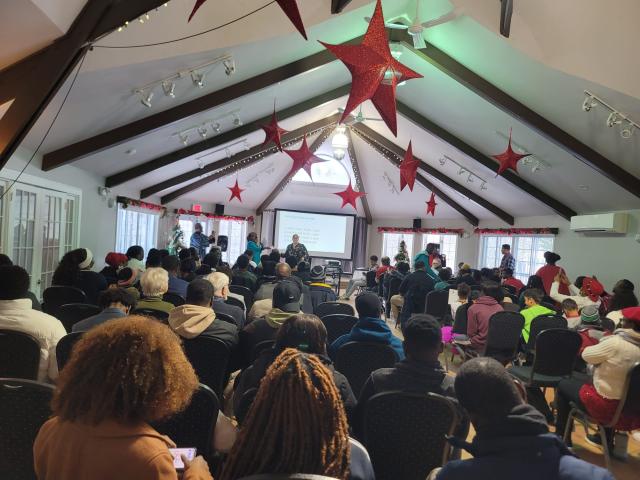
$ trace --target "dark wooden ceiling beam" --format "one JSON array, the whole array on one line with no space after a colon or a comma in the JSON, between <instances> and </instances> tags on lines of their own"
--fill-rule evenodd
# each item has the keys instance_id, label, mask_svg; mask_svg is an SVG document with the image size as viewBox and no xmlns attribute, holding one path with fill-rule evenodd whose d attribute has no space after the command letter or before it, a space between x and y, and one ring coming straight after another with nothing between
<instances>
[{"instance_id":1,"label":"dark wooden ceiling beam","mask_svg":"<svg viewBox=\"0 0 640 480\"><path fill-rule=\"evenodd\" d=\"M490 212L494 215L510 225L514 225L515 221L513 216L476 193L464 186L459 184L438 170L429 165L414 155L414 159L419 161L419 168L423 170L429 175L473 201ZM357 126L362 132L388 152L392 152L399 160L403 159L406 154L405 150L390 140L376 132L365 124L358 124Z\"/></svg>"},{"instance_id":2,"label":"dark wooden ceiling beam","mask_svg":"<svg viewBox=\"0 0 640 480\"><path fill-rule=\"evenodd\" d=\"M89 43L123 24L164 3L162 0L139 0L135 2L128 0L89 0L69 29L67 33L48 46L0 71L0 104L13 100L12 104L0 121L0 168L3 167L78 64L89 48Z\"/></svg>"},{"instance_id":3,"label":"dark wooden ceiling beam","mask_svg":"<svg viewBox=\"0 0 640 480\"><path fill-rule=\"evenodd\" d=\"M415 49L409 36L405 31L393 30L392 38L401 41L405 47L447 75L506 113L529 127L543 137L579 160L627 191L640 198L640 179L568 133L525 105L498 88L433 45L428 43L425 49Z\"/></svg>"},{"instance_id":4,"label":"dark wooden ceiling beam","mask_svg":"<svg viewBox=\"0 0 640 480\"><path fill-rule=\"evenodd\" d=\"M270 121L271 116L259 119L218 135L154 159L107 177L105 181L105 186L110 188L140 177L151 172L207 150L211 150L227 143L235 141L257 130ZM278 119L281 121L307 111L325 103L336 99L349 93L349 85L345 85L307 100L278 112Z\"/></svg>"},{"instance_id":5,"label":"dark wooden ceiling beam","mask_svg":"<svg viewBox=\"0 0 640 480\"><path fill-rule=\"evenodd\" d=\"M176 190L162 197L160 203L165 204L218 179L232 174L239 169L248 167L263 160L267 156L277 152L276 146L265 146L259 145L245 152L241 152L229 158L212 164L202 169L196 169L162 183L172 185L162 187L163 190L214 171L214 174L200 179ZM306 135L310 135L318 131L333 127L339 120L342 114L335 114L320 120L309 124L283 135L282 143L294 143ZM140 198L145 198L142 192Z\"/></svg>"},{"instance_id":6,"label":"dark wooden ceiling beam","mask_svg":"<svg viewBox=\"0 0 640 480\"><path fill-rule=\"evenodd\" d=\"M351 162L354 175L356 180L356 184L359 191L367 192L362 176L354 146L353 145L353 141L350 129L347 128L345 132L349 140L348 152ZM373 221L371 212L367 196L366 195L361 198L363 209L365 213L365 217L368 225L372 225Z\"/></svg>"},{"instance_id":7,"label":"dark wooden ceiling beam","mask_svg":"<svg viewBox=\"0 0 640 480\"><path fill-rule=\"evenodd\" d=\"M347 5L351 3L352 0L332 0L331 9L331 13L334 14L341 13Z\"/></svg>"},{"instance_id":8,"label":"dark wooden ceiling beam","mask_svg":"<svg viewBox=\"0 0 640 480\"><path fill-rule=\"evenodd\" d=\"M479 219L426 178L418 173L415 179L426 188L430 190L442 200L449 205L467 219L472 226L479 226ZM367 132L372 131L360 122L350 127L355 133L382 155L390 162L394 165L399 168L401 162L397 157L395 153L374 140Z\"/></svg>"},{"instance_id":9,"label":"dark wooden ceiling beam","mask_svg":"<svg viewBox=\"0 0 640 480\"><path fill-rule=\"evenodd\" d=\"M397 106L398 111L401 115L410 120L418 126L432 135L460 151L471 159L476 161L490 170L497 173L499 166L498 162L482 153L459 138L412 109L402 102L398 101ZM546 205L567 220L576 215L575 211L531 184L511 170L507 170L501 175L508 181L523 191L527 193Z\"/></svg>"},{"instance_id":10,"label":"dark wooden ceiling beam","mask_svg":"<svg viewBox=\"0 0 640 480\"><path fill-rule=\"evenodd\" d=\"M261 215L278 196L281 193L297 172L289 171L269 194L265 200L261 203L256 211L257 215ZM333 132L333 128L327 128L321 132L309 147L310 151L314 153L318 150L331 134Z\"/></svg>"}]
</instances>

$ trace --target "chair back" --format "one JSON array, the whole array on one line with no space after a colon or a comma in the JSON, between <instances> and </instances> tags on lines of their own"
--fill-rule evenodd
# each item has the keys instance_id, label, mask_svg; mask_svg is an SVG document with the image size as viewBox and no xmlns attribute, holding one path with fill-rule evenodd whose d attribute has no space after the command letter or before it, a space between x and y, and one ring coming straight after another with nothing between
<instances>
[{"instance_id":1,"label":"chair back","mask_svg":"<svg viewBox=\"0 0 640 480\"><path fill-rule=\"evenodd\" d=\"M348 342L341 346L336 353L335 368L347 378L354 393L358 398L365 383L372 372L381 368L391 368L399 361L396 352L388 345L379 343L365 342Z\"/></svg>"},{"instance_id":2,"label":"chair back","mask_svg":"<svg viewBox=\"0 0 640 480\"><path fill-rule=\"evenodd\" d=\"M169 313L162 311L153 309L145 308L141 308L139 309L135 309L132 313L132 315L140 315L145 316L152 317L164 323L168 323Z\"/></svg>"},{"instance_id":3,"label":"chair back","mask_svg":"<svg viewBox=\"0 0 640 480\"><path fill-rule=\"evenodd\" d=\"M185 304L185 299L181 296L179 294L167 292L163 296L163 301L170 303L177 307Z\"/></svg>"},{"instance_id":4,"label":"chair back","mask_svg":"<svg viewBox=\"0 0 640 480\"><path fill-rule=\"evenodd\" d=\"M370 270L365 274L366 286L369 289L375 288L377 284L376 279L376 271L374 270Z\"/></svg>"},{"instance_id":5,"label":"chair back","mask_svg":"<svg viewBox=\"0 0 640 480\"><path fill-rule=\"evenodd\" d=\"M36 437L41 427L51 416L50 405L54 390L54 386L29 380L0 378L0 438L0 478L15 480L34 480L36 476L34 471L33 446Z\"/></svg>"},{"instance_id":6,"label":"chair back","mask_svg":"<svg viewBox=\"0 0 640 480\"><path fill-rule=\"evenodd\" d=\"M71 332L73 325L87 318L94 316L101 312L101 308L97 306L83 303L71 303L62 305L58 308L57 317L61 322L65 328L67 332Z\"/></svg>"},{"instance_id":7,"label":"chair back","mask_svg":"<svg viewBox=\"0 0 640 480\"><path fill-rule=\"evenodd\" d=\"M531 322L529 339L526 346L526 351L533 352L535 349L536 341L539 334L543 331L548 329L567 328L567 321L564 317L557 315L540 315Z\"/></svg>"},{"instance_id":8,"label":"chair back","mask_svg":"<svg viewBox=\"0 0 640 480\"><path fill-rule=\"evenodd\" d=\"M246 309L248 311L250 310L254 302L254 294L251 289L246 286L239 284L232 284L228 287L230 292L240 295L244 298Z\"/></svg>"},{"instance_id":9,"label":"chair back","mask_svg":"<svg viewBox=\"0 0 640 480\"><path fill-rule=\"evenodd\" d=\"M577 357L579 349L582 343L580 335L575 331L564 328L553 328L542 331L539 335L536 344L533 365L531 372L531 379L535 374L559 377L571 376Z\"/></svg>"},{"instance_id":10,"label":"chair back","mask_svg":"<svg viewBox=\"0 0 640 480\"><path fill-rule=\"evenodd\" d=\"M252 388L245 391L242 396L239 402L238 407L234 413L239 425L243 424L246 418L258 392L258 388Z\"/></svg>"},{"instance_id":11,"label":"chair back","mask_svg":"<svg viewBox=\"0 0 640 480\"><path fill-rule=\"evenodd\" d=\"M86 332L73 332L62 337L56 346L56 358L58 369L60 372L68 362L71 356L72 350L75 345L80 339L84 334Z\"/></svg>"},{"instance_id":12,"label":"chair back","mask_svg":"<svg viewBox=\"0 0 640 480\"><path fill-rule=\"evenodd\" d=\"M459 306L456 311L455 316L454 323L452 329L452 334L460 334L467 335L468 310L469 306L470 308L471 303L467 303Z\"/></svg>"},{"instance_id":13,"label":"chair back","mask_svg":"<svg viewBox=\"0 0 640 480\"><path fill-rule=\"evenodd\" d=\"M164 421L156 423L153 426L158 432L169 437L175 443L178 448L196 447L199 455L203 455L207 459L211 458L212 452L212 439L220 407L220 403L215 393L209 388L201 383L198 389L194 394L189 405L184 411Z\"/></svg>"},{"instance_id":14,"label":"chair back","mask_svg":"<svg viewBox=\"0 0 640 480\"><path fill-rule=\"evenodd\" d=\"M446 314L450 315L450 309L448 301L449 299L449 289L437 291L432 291L427 294L424 313L429 314L441 321Z\"/></svg>"},{"instance_id":15,"label":"chair back","mask_svg":"<svg viewBox=\"0 0 640 480\"><path fill-rule=\"evenodd\" d=\"M317 305L314 310L314 314L321 318L327 315L338 314L349 315L353 316L355 313L354 308L350 305L345 303L337 302L325 302Z\"/></svg>"},{"instance_id":16,"label":"chair back","mask_svg":"<svg viewBox=\"0 0 640 480\"><path fill-rule=\"evenodd\" d=\"M220 312L216 312L216 319L229 323L237 327L238 326L236 323L235 319L231 315L224 313Z\"/></svg>"},{"instance_id":17,"label":"chair back","mask_svg":"<svg viewBox=\"0 0 640 480\"><path fill-rule=\"evenodd\" d=\"M636 417L640 416L640 362L636 362L632 368L628 371L626 380L623 389L623 393L616 412L609 426L615 427L618 422L620 417L623 413L631 417Z\"/></svg>"},{"instance_id":18,"label":"chair back","mask_svg":"<svg viewBox=\"0 0 640 480\"><path fill-rule=\"evenodd\" d=\"M245 311L245 305L242 301L237 298L229 296L228 296L225 302L227 304L239 307L240 308L244 311Z\"/></svg>"},{"instance_id":19,"label":"chair back","mask_svg":"<svg viewBox=\"0 0 640 480\"><path fill-rule=\"evenodd\" d=\"M253 348L251 352L250 364L252 364L260 355L263 351L272 349L275 344L275 340L265 340L256 344Z\"/></svg>"},{"instance_id":20,"label":"chair back","mask_svg":"<svg viewBox=\"0 0 640 480\"><path fill-rule=\"evenodd\" d=\"M504 293L510 295L515 295L516 293L516 289L513 285L503 284L501 285L502 289L506 292Z\"/></svg>"},{"instance_id":21,"label":"chair back","mask_svg":"<svg viewBox=\"0 0 640 480\"><path fill-rule=\"evenodd\" d=\"M490 357L494 358L504 364L513 360L516 356L525 320L523 316L516 312L503 311L493 314L489 320L489 325L484 355Z\"/></svg>"},{"instance_id":22,"label":"chair back","mask_svg":"<svg viewBox=\"0 0 640 480\"><path fill-rule=\"evenodd\" d=\"M44 290L43 295L43 303L42 307L44 312L57 318L58 318L58 310L60 306L75 303L87 303L87 298L84 292L78 288L67 286L51 286Z\"/></svg>"},{"instance_id":23,"label":"chair back","mask_svg":"<svg viewBox=\"0 0 640 480\"><path fill-rule=\"evenodd\" d=\"M390 277L388 282L388 286L385 299L386 305L386 312L387 318L390 317L391 311L391 305L390 301L392 296L399 294L399 288L403 280L394 275Z\"/></svg>"},{"instance_id":24,"label":"chair back","mask_svg":"<svg viewBox=\"0 0 640 480\"><path fill-rule=\"evenodd\" d=\"M222 340L204 335L200 335L191 339L183 339L184 350L186 355L193 367L199 379L200 383L205 385L215 392L218 397L222 398L223 389L231 353L229 348Z\"/></svg>"},{"instance_id":25,"label":"chair back","mask_svg":"<svg viewBox=\"0 0 640 480\"><path fill-rule=\"evenodd\" d=\"M40 346L37 340L33 337L25 333L9 330L0 330L0 377L20 378L32 380L36 380L38 376L40 357Z\"/></svg>"},{"instance_id":26,"label":"chair back","mask_svg":"<svg viewBox=\"0 0 640 480\"><path fill-rule=\"evenodd\" d=\"M399 392L386 392L375 395L368 400L365 406L364 423L364 443L370 455L377 480L424 480L432 470L445 464L450 454L450 448L445 436L452 435L458 423L455 403L447 398L433 393L421 394L414 394Z\"/></svg>"},{"instance_id":27,"label":"chair back","mask_svg":"<svg viewBox=\"0 0 640 480\"><path fill-rule=\"evenodd\" d=\"M358 321L358 318L352 315L338 314L330 314L321 318L322 323L325 325L327 332L327 343L330 345L338 338L343 335L348 334Z\"/></svg>"}]
</instances>

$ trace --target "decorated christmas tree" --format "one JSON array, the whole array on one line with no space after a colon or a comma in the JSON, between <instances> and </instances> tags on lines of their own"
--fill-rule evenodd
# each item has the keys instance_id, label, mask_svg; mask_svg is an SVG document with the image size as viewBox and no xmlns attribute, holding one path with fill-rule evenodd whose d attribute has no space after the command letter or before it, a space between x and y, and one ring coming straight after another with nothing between
<instances>
[{"instance_id":1,"label":"decorated christmas tree","mask_svg":"<svg viewBox=\"0 0 640 480\"><path fill-rule=\"evenodd\" d=\"M409 262L409 255L407 250L405 241L403 240L399 242L398 252L395 256L394 259L396 263L401 262Z\"/></svg>"}]
</instances>

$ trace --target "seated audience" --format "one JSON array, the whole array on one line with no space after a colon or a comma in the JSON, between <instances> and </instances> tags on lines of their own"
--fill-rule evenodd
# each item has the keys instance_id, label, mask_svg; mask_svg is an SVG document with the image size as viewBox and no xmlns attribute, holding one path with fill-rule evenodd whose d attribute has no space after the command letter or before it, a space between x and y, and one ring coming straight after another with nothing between
<instances>
[{"instance_id":1,"label":"seated audience","mask_svg":"<svg viewBox=\"0 0 640 480\"><path fill-rule=\"evenodd\" d=\"M583 279L581 288L579 289L572 284L563 272L555 278L550 288L549 296L554 300L559 303L568 298L574 299L579 308L589 305L595 305L599 308L601 301L600 297L604 292L604 288L600 282L593 278L587 276ZM570 295L560 293L560 284L565 286L570 290Z\"/></svg>"},{"instance_id":2,"label":"seated audience","mask_svg":"<svg viewBox=\"0 0 640 480\"><path fill-rule=\"evenodd\" d=\"M216 319L215 313L211 306L213 301L214 287L209 281L202 279L196 279L190 283L187 290L186 304L176 307L170 312L168 321L170 328L183 338L190 339L200 336L215 338L223 341L232 352L238 343L238 328L231 323Z\"/></svg>"},{"instance_id":3,"label":"seated audience","mask_svg":"<svg viewBox=\"0 0 640 480\"><path fill-rule=\"evenodd\" d=\"M298 260L296 256L291 255L285 258L285 262L291 269L293 275L297 270L298 264Z\"/></svg>"},{"instance_id":4,"label":"seated audience","mask_svg":"<svg viewBox=\"0 0 640 480\"><path fill-rule=\"evenodd\" d=\"M220 313L229 315L234 319L236 326L240 329L244 328L245 318L244 310L236 305L231 305L226 303L227 297L228 299L230 278L222 272L215 272L204 278L214 286L214 293L212 307L216 314Z\"/></svg>"},{"instance_id":5,"label":"seated audience","mask_svg":"<svg viewBox=\"0 0 640 480\"><path fill-rule=\"evenodd\" d=\"M163 300L163 296L168 290L169 277L167 271L162 268L152 268L145 271L142 275L140 282L142 288L143 298L137 302L136 309L147 309L170 313L174 305Z\"/></svg>"},{"instance_id":6,"label":"seated audience","mask_svg":"<svg viewBox=\"0 0 640 480\"><path fill-rule=\"evenodd\" d=\"M42 311L42 307L39 301L33 292L29 290L27 293L25 298L28 298L31 302L33 310ZM0 267L5 266L13 266L13 262L8 256L4 254L0 254Z\"/></svg>"},{"instance_id":7,"label":"seated audience","mask_svg":"<svg viewBox=\"0 0 640 480\"><path fill-rule=\"evenodd\" d=\"M160 268L162 265L162 258L161 254L159 250L155 248L151 248L147 253L147 257L145 265L145 268Z\"/></svg>"},{"instance_id":8,"label":"seated audience","mask_svg":"<svg viewBox=\"0 0 640 480\"><path fill-rule=\"evenodd\" d=\"M586 383L578 377L562 380L558 387L556 398L557 410L556 431L558 435L563 435L572 403L583 409L598 422L605 424L610 422L619 404L628 372L635 363L640 361L640 306L622 309L622 326L611 335L603 338L598 344L585 348L581 358L588 364L593 366L593 380ZM640 428L640 415L623 414L615 428L624 431L630 431ZM612 451L614 446L613 431L606 431L607 440Z\"/></svg>"},{"instance_id":9,"label":"seated audience","mask_svg":"<svg viewBox=\"0 0 640 480\"><path fill-rule=\"evenodd\" d=\"M198 249L194 247L189 247L190 256L196 263L196 268L199 266L200 262L200 257Z\"/></svg>"},{"instance_id":10,"label":"seated audience","mask_svg":"<svg viewBox=\"0 0 640 480\"><path fill-rule=\"evenodd\" d=\"M221 251L219 248L213 247L210 252L206 254L202 261L202 265L207 265L214 271L217 269L221 261Z\"/></svg>"},{"instance_id":11,"label":"seated audience","mask_svg":"<svg viewBox=\"0 0 640 480\"><path fill-rule=\"evenodd\" d=\"M356 279L352 278L349 281L346 288L345 293L341 298L343 300L349 300L352 294L359 288L367 286L366 275ZM378 257L375 255L371 255L369 259L369 271L378 271Z\"/></svg>"},{"instance_id":12,"label":"seated audience","mask_svg":"<svg viewBox=\"0 0 640 480\"><path fill-rule=\"evenodd\" d=\"M540 304L545 296L542 291L538 289L527 289L523 294L524 296L526 308L520 311L520 314L524 317L525 321L522 333L522 337L525 343L528 344L532 321L537 317L543 315L555 315L556 312Z\"/></svg>"},{"instance_id":13,"label":"seated audience","mask_svg":"<svg viewBox=\"0 0 640 480\"><path fill-rule=\"evenodd\" d=\"M557 276L561 275L566 277L566 273L563 268L555 265L561 258L559 255L553 252L548 251L543 254L547 264L537 270L536 276L540 277L543 285L542 289L547 295L551 295L551 286ZM559 287L559 293L565 295L569 295L570 293L568 286L562 283Z\"/></svg>"},{"instance_id":14,"label":"seated audience","mask_svg":"<svg viewBox=\"0 0 640 480\"><path fill-rule=\"evenodd\" d=\"M519 301L519 307L524 310L525 306L524 291L531 289L538 289L544 292L544 286L541 278L535 275L529 277L526 287L520 292ZM556 303L552 298L545 294L541 303L552 305Z\"/></svg>"},{"instance_id":15,"label":"seated audience","mask_svg":"<svg viewBox=\"0 0 640 480\"><path fill-rule=\"evenodd\" d=\"M300 279L304 283L309 283L311 280L311 276L310 271L309 264L303 261L299 263L295 272L293 272L293 275Z\"/></svg>"},{"instance_id":16,"label":"seated audience","mask_svg":"<svg viewBox=\"0 0 640 480\"><path fill-rule=\"evenodd\" d=\"M372 480L376 477L365 449L358 443L350 440L345 409L331 372L316 355L310 355L294 349L285 349L268 369L237 440L226 461L219 480L235 480L246 476L262 474L287 474L298 473L322 475L337 479Z\"/></svg>"},{"instance_id":17,"label":"seated audience","mask_svg":"<svg viewBox=\"0 0 640 480\"><path fill-rule=\"evenodd\" d=\"M598 344L603 337L610 335L610 332L606 331L603 326L597 306L589 305L583 308L580 313L580 323L575 327L577 332L581 335L582 343L578 354L581 355L585 348Z\"/></svg>"},{"instance_id":18,"label":"seated audience","mask_svg":"<svg viewBox=\"0 0 640 480\"><path fill-rule=\"evenodd\" d=\"M563 315L567 321L568 328L575 328L580 322L580 314L576 301L570 298L568 298L562 301L561 306L563 313Z\"/></svg>"},{"instance_id":19,"label":"seated audience","mask_svg":"<svg viewBox=\"0 0 640 480\"><path fill-rule=\"evenodd\" d=\"M399 313L404 301L403 297L397 293L389 297L389 290L391 286L391 282L394 281L397 285L397 289L409 273L410 269L409 263L404 261L400 261L396 264L396 268L388 271L383 278L383 296L386 300L388 298L391 305L392 314L395 319L399 319Z\"/></svg>"},{"instance_id":20,"label":"seated audience","mask_svg":"<svg viewBox=\"0 0 640 480\"><path fill-rule=\"evenodd\" d=\"M278 263L274 262L267 256L266 260L261 263L259 271L259 275L257 277L257 288L259 289L263 284L267 283L276 282L276 266Z\"/></svg>"},{"instance_id":21,"label":"seated audience","mask_svg":"<svg viewBox=\"0 0 640 480\"><path fill-rule=\"evenodd\" d=\"M176 294L183 298L186 298L186 294L188 282L183 279L178 277L178 275L181 263L177 256L167 256L162 261L162 266L167 272L169 276L169 286L168 293Z\"/></svg>"},{"instance_id":22,"label":"seated audience","mask_svg":"<svg viewBox=\"0 0 640 480\"><path fill-rule=\"evenodd\" d=\"M271 251L269 254L269 259L277 264L278 263L280 263L282 256L279 250L274 248Z\"/></svg>"},{"instance_id":23,"label":"seated audience","mask_svg":"<svg viewBox=\"0 0 640 480\"><path fill-rule=\"evenodd\" d=\"M86 331L103 323L110 320L127 316L134 307L136 302L133 296L123 289L115 288L102 292L99 298L99 305L102 309L101 313L75 323L72 328L72 332Z\"/></svg>"},{"instance_id":24,"label":"seated audience","mask_svg":"<svg viewBox=\"0 0 640 480\"><path fill-rule=\"evenodd\" d=\"M605 316L617 323L622 317L621 311L626 308L635 307L639 305L638 299L634 293L634 284L630 281L626 279L622 279L616 283L613 289L613 294L603 299L603 304L605 304Z\"/></svg>"},{"instance_id":25,"label":"seated audience","mask_svg":"<svg viewBox=\"0 0 640 480\"><path fill-rule=\"evenodd\" d=\"M492 315L496 313L504 310L500 304L498 299L503 295L501 287L495 283L486 283L483 287L481 296L468 308L467 333L471 348L478 354L482 354L485 348L489 326L489 321Z\"/></svg>"},{"instance_id":26,"label":"seated audience","mask_svg":"<svg viewBox=\"0 0 640 480\"><path fill-rule=\"evenodd\" d=\"M470 452L473 458L448 462L433 478L437 480L511 480L515 479L524 480L613 480L613 476L603 468L597 467L575 457L563 443L554 434L550 434L544 417L522 399L523 394L501 364L493 359L484 357L470 360L461 366L455 379L455 390L458 401L468 414L476 432L472 443L467 443L464 438L453 438L449 441L456 447L461 447Z\"/></svg>"},{"instance_id":27,"label":"seated audience","mask_svg":"<svg viewBox=\"0 0 640 480\"><path fill-rule=\"evenodd\" d=\"M126 290L137 302L140 298L139 281L138 276L139 272L128 267L123 267L118 273L118 278L117 287Z\"/></svg>"},{"instance_id":28,"label":"seated audience","mask_svg":"<svg viewBox=\"0 0 640 480\"><path fill-rule=\"evenodd\" d=\"M126 266L128 259L126 255L114 252L111 252L106 255L105 260L106 266L102 269L100 273L104 276L106 280L108 285L112 285L117 284L117 279L118 273L120 269Z\"/></svg>"},{"instance_id":29,"label":"seated audience","mask_svg":"<svg viewBox=\"0 0 640 480\"><path fill-rule=\"evenodd\" d=\"M274 340L277 334L278 330L286 320L300 313L300 307L301 291L295 283L286 281L277 284L273 291L272 304L272 308L264 317L254 320L240 332L240 355L243 366L248 366L251 362L253 351L256 345L261 342L269 340Z\"/></svg>"},{"instance_id":30,"label":"seated audience","mask_svg":"<svg viewBox=\"0 0 640 480\"><path fill-rule=\"evenodd\" d=\"M196 279L197 278L196 271L198 267L195 258L191 257L180 260L180 265L179 278L188 283Z\"/></svg>"},{"instance_id":31,"label":"seated audience","mask_svg":"<svg viewBox=\"0 0 640 480\"><path fill-rule=\"evenodd\" d=\"M379 297L375 293L365 292L357 297L355 301L355 307L358 314L358 321L348 334L343 335L334 341L330 347L330 352L332 359L336 356L338 349L346 343L355 341L364 342L380 343L391 346L397 354L399 360L404 360L404 351L402 347L402 341L394 335L385 321L379 317L382 312L382 308Z\"/></svg>"},{"instance_id":32,"label":"seated audience","mask_svg":"<svg viewBox=\"0 0 640 480\"><path fill-rule=\"evenodd\" d=\"M521 281L513 276L513 270L509 268L505 268L502 273L502 284L512 286L515 290L515 295L517 296L525 286Z\"/></svg>"},{"instance_id":33,"label":"seated audience","mask_svg":"<svg viewBox=\"0 0 640 480\"><path fill-rule=\"evenodd\" d=\"M0 266L0 329L25 333L33 337L40 346L40 359L37 380L41 382L54 381L58 375L56 359L56 346L59 340L67 334L66 330L59 320L47 314L33 309L31 301L27 296L30 284L30 278L26 270L18 266Z\"/></svg>"},{"instance_id":34,"label":"seated audience","mask_svg":"<svg viewBox=\"0 0 640 480\"><path fill-rule=\"evenodd\" d=\"M225 263L226 264L220 264L218 268L217 267L217 272L223 273L228 276L230 283L233 276L233 272L229 265ZM243 294L238 294L231 291L231 288L229 288L228 297L232 297L240 301L244 306L246 313L247 307L244 298Z\"/></svg>"},{"instance_id":35,"label":"seated audience","mask_svg":"<svg viewBox=\"0 0 640 480\"><path fill-rule=\"evenodd\" d=\"M290 270L287 268L275 269L281 265L288 267L286 264L278 264L268 259L263 266L263 273L257 280L257 290L254 296L254 300L257 301L271 298L273 290L277 282L290 275ZM278 277L278 271L280 272L281 278Z\"/></svg>"},{"instance_id":36,"label":"seated audience","mask_svg":"<svg viewBox=\"0 0 640 480\"><path fill-rule=\"evenodd\" d=\"M415 262L415 271L407 276L400 285L399 294L404 298L402 309L400 315L400 323L404 324L413 313L424 313L425 301L426 297L429 292L433 291L435 284L431 277L427 273L427 268L421 259Z\"/></svg>"},{"instance_id":37,"label":"seated audience","mask_svg":"<svg viewBox=\"0 0 640 480\"><path fill-rule=\"evenodd\" d=\"M202 278L212 273L213 273L213 269L208 265L204 263L197 267L197 268L195 272L196 278Z\"/></svg>"},{"instance_id":38,"label":"seated audience","mask_svg":"<svg viewBox=\"0 0 640 480\"><path fill-rule=\"evenodd\" d=\"M470 286L463 282L459 283L456 290L451 289L450 292L454 292L455 298L452 302L451 299L451 293L450 296L450 302L452 314L452 317L455 318L456 312L459 307L468 303L471 290Z\"/></svg>"},{"instance_id":39,"label":"seated audience","mask_svg":"<svg viewBox=\"0 0 640 480\"><path fill-rule=\"evenodd\" d=\"M183 248L178 252L178 256L180 260L180 261L185 260L191 258L193 258L193 253L191 249L187 248Z\"/></svg>"},{"instance_id":40,"label":"seated audience","mask_svg":"<svg viewBox=\"0 0 640 480\"><path fill-rule=\"evenodd\" d=\"M324 266L316 265L311 269L311 282L309 285L309 293L305 297L307 308L303 309L312 313L319 304L327 302L333 302L337 300L335 292L330 285L325 282L326 275Z\"/></svg>"},{"instance_id":41,"label":"seated audience","mask_svg":"<svg viewBox=\"0 0 640 480\"><path fill-rule=\"evenodd\" d=\"M250 259L249 264L249 271L253 272L254 274L256 270L258 266L258 264L257 263L253 261L253 251L250 249L247 249L242 253Z\"/></svg>"},{"instance_id":42,"label":"seated audience","mask_svg":"<svg viewBox=\"0 0 640 480\"><path fill-rule=\"evenodd\" d=\"M441 268L441 260L438 258L434 258L430 266L426 265L425 271L429 277L433 280L434 284L440 281L439 275Z\"/></svg>"},{"instance_id":43,"label":"seated audience","mask_svg":"<svg viewBox=\"0 0 640 480\"><path fill-rule=\"evenodd\" d=\"M132 246L127 250L126 255L128 259L127 267L140 272L144 272L145 268L144 257L144 250L142 246L136 245L137 246Z\"/></svg>"},{"instance_id":44,"label":"seated audience","mask_svg":"<svg viewBox=\"0 0 640 480\"><path fill-rule=\"evenodd\" d=\"M394 269L395 268L391 266L391 259L387 256L383 256L380 261L381 261L381 265L378 269L377 267L375 278L377 283L378 282L379 283L382 277L389 271Z\"/></svg>"},{"instance_id":45,"label":"seated audience","mask_svg":"<svg viewBox=\"0 0 640 480\"><path fill-rule=\"evenodd\" d=\"M89 249L82 248L68 251L62 258L52 277L52 285L59 286L69 286L77 288L83 291L87 298L87 302L94 305L97 305L99 294L108 288L107 282L104 276L91 270L94 265L92 252Z\"/></svg>"},{"instance_id":46,"label":"seated audience","mask_svg":"<svg viewBox=\"0 0 640 480\"><path fill-rule=\"evenodd\" d=\"M457 283L465 283L468 285L473 285L477 283L474 279L471 270L471 265L464 263L458 272Z\"/></svg>"},{"instance_id":47,"label":"seated audience","mask_svg":"<svg viewBox=\"0 0 640 480\"><path fill-rule=\"evenodd\" d=\"M439 271L438 282L434 286L434 290L437 291L449 289L450 285L449 286L449 281L452 277L452 272L450 268L444 268Z\"/></svg>"},{"instance_id":48,"label":"seated audience","mask_svg":"<svg viewBox=\"0 0 640 480\"><path fill-rule=\"evenodd\" d=\"M255 293L257 289L257 280L256 276L252 273L248 271L250 259L244 255L240 255L236 262L237 269L233 271L232 285L239 285L244 286L248 288Z\"/></svg>"},{"instance_id":49,"label":"seated audience","mask_svg":"<svg viewBox=\"0 0 640 480\"><path fill-rule=\"evenodd\" d=\"M139 480L143 479L178 480L170 449L176 446L169 438L161 435L150 425L183 410L189 403L193 394L198 387L198 380L175 335L163 325L143 317L133 316L128 318L105 323L85 334L75 347L69 362L61 373L52 403L53 417L41 427L34 445L34 465L37 478L41 480L55 479L60 480L84 479L101 480ZM203 457L198 457L189 463L182 478L186 480L213 480Z\"/></svg>"}]
</instances>

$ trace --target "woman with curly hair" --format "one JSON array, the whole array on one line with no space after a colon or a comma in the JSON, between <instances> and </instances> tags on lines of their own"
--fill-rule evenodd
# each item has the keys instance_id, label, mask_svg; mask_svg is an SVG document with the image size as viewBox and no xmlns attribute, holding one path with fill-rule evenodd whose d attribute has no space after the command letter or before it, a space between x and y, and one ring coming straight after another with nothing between
<instances>
[{"instance_id":1,"label":"woman with curly hair","mask_svg":"<svg viewBox=\"0 0 640 480\"><path fill-rule=\"evenodd\" d=\"M149 424L174 415L186 407L198 386L198 380L193 369L183 352L178 337L162 324L140 316L132 316L107 322L87 332L74 348L70 360L60 374L52 403L53 417L42 426L34 443L34 465L38 480L56 479L129 480L178 480L169 448L176 447L171 440L155 431ZM205 461L200 456L188 464L183 479L188 480L208 480L212 479Z\"/></svg>"},{"instance_id":2,"label":"woman with curly hair","mask_svg":"<svg viewBox=\"0 0 640 480\"><path fill-rule=\"evenodd\" d=\"M220 477L221 480L235 480L246 476L260 474L286 474L301 473L323 475L343 480L350 479L374 480L372 467L365 449L358 443L350 439L345 411L331 372L316 355L312 355L290 348L283 351L269 368L260 385L256 398L249 412L237 441L231 451Z\"/></svg>"}]
</instances>

